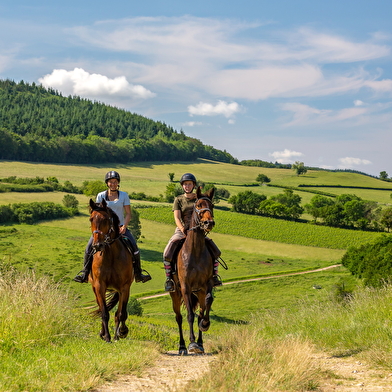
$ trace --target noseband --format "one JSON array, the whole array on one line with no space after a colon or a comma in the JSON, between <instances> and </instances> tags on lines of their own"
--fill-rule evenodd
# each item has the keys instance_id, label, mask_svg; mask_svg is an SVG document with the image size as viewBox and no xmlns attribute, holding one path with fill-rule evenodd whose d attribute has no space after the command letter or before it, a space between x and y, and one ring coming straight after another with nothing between
<instances>
[{"instance_id":1,"label":"noseband","mask_svg":"<svg viewBox=\"0 0 392 392\"><path fill-rule=\"evenodd\" d=\"M203 208L198 208L196 203L200 200L206 200L212 204L211 200L207 197L202 197L198 199L197 199L195 203L193 208L194 212L192 216L192 218L194 218L195 225L190 228L189 231L199 229L203 230L206 232L204 229L204 221L201 220L201 213L205 211L209 211L210 212L212 217L213 217L213 210L207 207Z\"/></svg>"},{"instance_id":2,"label":"noseband","mask_svg":"<svg viewBox=\"0 0 392 392\"><path fill-rule=\"evenodd\" d=\"M99 248L103 245L105 247L110 245L119 237L113 238L111 238L111 234L114 233L115 233L115 231L113 223L113 217L108 212L109 217L108 218L110 223L110 227L107 233L102 232L102 231L97 229L92 232L94 234L98 234L104 236L104 238L103 242L99 243L93 247L95 248Z\"/></svg>"}]
</instances>

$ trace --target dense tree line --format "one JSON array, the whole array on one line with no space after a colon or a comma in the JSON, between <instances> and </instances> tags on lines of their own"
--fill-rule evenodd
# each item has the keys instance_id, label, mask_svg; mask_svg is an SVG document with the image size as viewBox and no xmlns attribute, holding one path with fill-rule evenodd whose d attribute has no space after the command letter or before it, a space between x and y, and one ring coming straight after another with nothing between
<instances>
[{"instance_id":1,"label":"dense tree line","mask_svg":"<svg viewBox=\"0 0 392 392\"><path fill-rule=\"evenodd\" d=\"M337 227L354 228L365 230L380 230L389 229L392 225L391 213L392 209L388 208L382 210L380 206L374 201L366 201L353 194L341 194L334 199L320 195L315 195L307 205L305 205L305 209L309 214L313 216L315 222L319 219L323 223L329 226Z\"/></svg>"},{"instance_id":2,"label":"dense tree line","mask_svg":"<svg viewBox=\"0 0 392 392\"><path fill-rule=\"evenodd\" d=\"M232 206L233 211L237 212L260 215L279 218L297 220L303 212L303 208L300 206L301 198L300 196L295 194L291 189L285 189L283 193L272 196L268 199L265 195L255 193L251 191L240 192L236 195L230 197L228 201Z\"/></svg>"},{"instance_id":3,"label":"dense tree line","mask_svg":"<svg viewBox=\"0 0 392 392\"><path fill-rule=\"evenodd\" d=\"M135 161L187 161L202 158L225 162L238 163L229 153L205 145L198 139L187 137L182 131L178 132L163 122L155 121L136 114L100 103L74 96L63 97L59 92L34 84L27 84L22 81L18 83L8 80L0 80L0 99L2 103L0 110L0 159L68 163L128 162Z\"/></svg>"},{"instance_id":4,"label":"dense tree line","mask_svg":"<svg viewBox=\"0 0 392 392\"><path fill-rule=\"evenodd\" d=\"M314 218L314 222L328 226L355 229L381 231L390 230L392 227L392 206L382 209L376 202L363 200L358 196L350 194L343 194L333 198L317 194L303 208L301 205L301 197L294 193L292 189L284 189L283 193L268 198L264 195L249 191L244 191L230 197L228 201L232 206L232 211L256 215L260 215L278 218L294 220L298 220L305 211Z\"/></svg>"}]
</instances>

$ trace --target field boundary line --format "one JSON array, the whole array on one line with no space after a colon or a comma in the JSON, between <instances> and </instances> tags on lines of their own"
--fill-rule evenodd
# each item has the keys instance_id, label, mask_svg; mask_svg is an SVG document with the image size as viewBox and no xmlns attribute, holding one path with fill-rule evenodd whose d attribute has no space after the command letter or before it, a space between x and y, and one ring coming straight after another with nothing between
<instances>
[{"instance_id":1,"label":"field boundary line","mask_svg":"<svg viewBox=\"0 0 392 392\"><path fill-rule=\"evenodd\" d=\"M306 274L324 271L327 270L339 267L342 265L340 264L336 264L334 265L320 268L312 270L295 272L278 275L273 275L254 278L245 279L233 281L225 282L223 284L224 286L232 284L235 284L255 281L264 280L282 277L283 277ZM156 294L142 297L138 298L138 300L146 300L165 296L169 295L169 292L163 292L165 293Z\"/></svg>"}]
</instances>

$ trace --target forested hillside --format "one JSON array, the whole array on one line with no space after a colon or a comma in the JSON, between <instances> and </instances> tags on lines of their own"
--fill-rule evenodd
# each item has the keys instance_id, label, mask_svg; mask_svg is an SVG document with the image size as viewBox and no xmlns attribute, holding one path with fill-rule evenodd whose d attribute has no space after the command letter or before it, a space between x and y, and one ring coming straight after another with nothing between
<instances>
[{"instance_id":1,"label":"forested hillside","mask_svg":"<svg viewBox=\"0 0 392 392\"><path fill-rule=\"evenodd\" d=\"M200 157L223 162L236 163L238 161L228 153L203 144L200 140L186 136L182 131L178 132L164 123L152 120L130 112L75 96L64 97L57 91L34 84L27 84L22 81L18 83L8 80L0 80L0 159L24 161L56 162L61 163L94 163L115 162L120 163L152 160L157 161L190 161Z\"/></svg>"}]
</instances>

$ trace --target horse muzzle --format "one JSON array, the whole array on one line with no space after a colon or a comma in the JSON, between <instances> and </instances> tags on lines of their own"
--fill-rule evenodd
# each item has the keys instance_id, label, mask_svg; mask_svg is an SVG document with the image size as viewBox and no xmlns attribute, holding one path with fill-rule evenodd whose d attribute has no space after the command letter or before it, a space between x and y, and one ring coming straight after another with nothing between
<instances>
[{"instance_id":1,"label":"horse muzzle","mask_svg":"<svg viewBox=\"0 0 392 392\"><path fill-rule=\"evenodd\" d=\"M92 247L95 252L102 251L104 250L105 246L105 244L103 243L95 243L97 244L93 244Z\"/></svg>"},{"instance_id":2,"label":"horse muzzle","mask_svg":"<svg viewBox=\"0 0 392 392\"><path fill-rule=\"evenodd\" d=\"M215 224L214 220L206 220L201 222L201 226L203 230L208 232L212 230Z\"/></svg>"}]
</instances>

